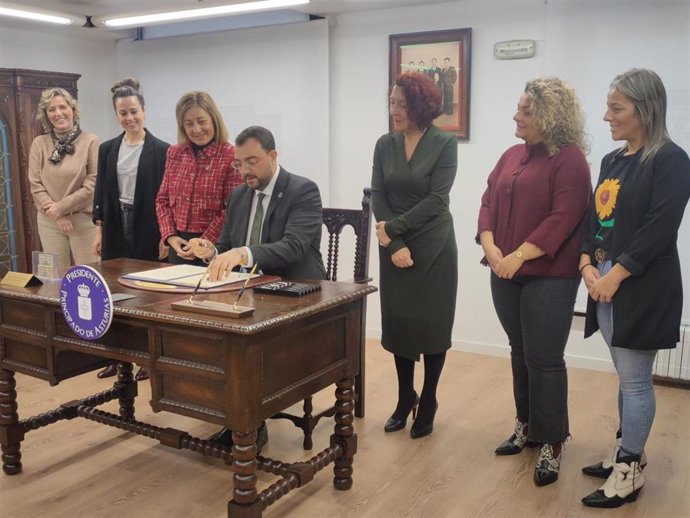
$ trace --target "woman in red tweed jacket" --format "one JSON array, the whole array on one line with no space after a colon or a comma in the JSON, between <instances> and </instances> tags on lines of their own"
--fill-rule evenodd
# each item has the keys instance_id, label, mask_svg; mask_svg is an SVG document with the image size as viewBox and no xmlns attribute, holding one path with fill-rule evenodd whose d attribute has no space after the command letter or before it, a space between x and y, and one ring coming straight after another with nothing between
<instances>
[{"instance_id":1,"label":"woman in red tweed jacket","mask_svg":"<svg viewBox=\"0 0 690 518\"><path fill-rule=\"evenodd\" d=\"M170 247L169 262L175 264L204 264L191 253L188 241L197 236L215 243L218 239L226 216L226 204L233 189L242 182L238 172L232 165L234 158L234 148L228 141L228 134L221 113L210 95L204 92L193 91L186 94L177 102L176 115L178 130L178 144L168 148L164 177L156 201L156 212L162 238Z\"/></svg>"}]
</instances>

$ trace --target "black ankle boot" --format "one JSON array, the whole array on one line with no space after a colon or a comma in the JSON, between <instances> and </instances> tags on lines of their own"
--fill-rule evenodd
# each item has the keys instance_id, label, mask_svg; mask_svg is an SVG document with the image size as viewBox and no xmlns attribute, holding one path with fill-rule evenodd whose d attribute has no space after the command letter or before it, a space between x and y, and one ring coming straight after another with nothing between
<instances>
[{"instance_id":1,"label":"black ankle boot","mask_svg":"<svg viewBox=\"0 0 690 518\"><path fill-rule=\"evenodd\" d=\"M394 432L405 428L408 416L411 412L414 420L416 418L416 414L419 402L419 398L416 392L413 392L414 396L411 404L401 405L400 401L394 412L385 424L384 429L385 432Z\"/></svg>"},{"instance_id":2,"label":"black ankle boot","mask_svg":"<svg viewBox=\"0 0 690 518\"><path fill-rule=\"evenodd\" d=\"M436 400L433 412L425 412L424 409L420 410L418 418L414 422L411 428L411 432L410 434L412 439L417 439L431 434L433 430L433 425L436 412L438 408L438 403Z\"/></svg>"}]
</instances>

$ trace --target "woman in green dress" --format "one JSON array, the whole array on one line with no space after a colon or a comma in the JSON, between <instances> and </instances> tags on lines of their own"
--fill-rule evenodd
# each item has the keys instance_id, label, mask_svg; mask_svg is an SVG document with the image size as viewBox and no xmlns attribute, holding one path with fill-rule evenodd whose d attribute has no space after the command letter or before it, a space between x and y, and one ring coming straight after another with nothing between
<instances>
[{"instance_id":1,"label":"woman in green dress","mask_svg":"<svg viewBox=\"0 0 690 518\"><path fill-rule=\"evenodd\" d=\"M442 98L433 82L425 73L406 72L397 79L390 91L389 110L395 131L380 137L375 148L372 179L372 208L377 221L376 230L379 243L381 309L382 313L382 346L394 355L398 381L398 404L385 426L386 433L404 429L409 414L413 411L412 439L431 434L437 407L436 390L445 359L446 351L450 348L457 289L457 251L452 218L449 209L449 194L457 171L457 143L454 135L437 129L431 122L441 114ZM415 361L419 361L420 353L424 355L424 383L420 398L415 391L413 378Z\"/></svg>"}]
</instances>

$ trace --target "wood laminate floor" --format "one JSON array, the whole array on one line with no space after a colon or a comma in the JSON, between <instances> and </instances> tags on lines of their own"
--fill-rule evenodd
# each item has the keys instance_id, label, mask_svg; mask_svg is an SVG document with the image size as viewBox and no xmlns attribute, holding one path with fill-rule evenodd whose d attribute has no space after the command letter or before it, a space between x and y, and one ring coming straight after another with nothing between
<instances>
[{"instance_id":1,"label":"wood laminate floor","mask_svg":"<svg viewBox=\"0 0 690 518\"><path fill-rule=\"evenodd\" d=\"M360 446L354 462L354 485L350 491L340 492L332 487L332 466L318 473L312 483L283 497L263 514L268 518L287 516L314 518L587 517L690 517L690 391L657 386L657 415L647 449L649 464L644 472L647 482L636 503L614 510L593 510L581 506L580 498L599 487L601 481L584 476L579 468L609 455L617 425L615 415L616 375L580 369L569 369L569 400L572 440L566 445L559 482L539 489L531 479L537 451L529 449L513 457L496 457L492 450L512 432L514 414L509 359L450 351L439 388L439 407L433 435L419 440L410 440L408 427L403 431L385 435L383 425L396 403L396 382L392 357L374 341L369 341L367 355L367 417L355 421ZM231 495L231 470L219 460L202 458L194 452L173 450L153 440L77 418L28 433L22 447L24 471L15 477L0 475L0 515L4 518L30 518L48 515L52 518L178 518L223 518ZM91 373L51 388L44 382L18 374L20 419L54 408L60 404L109 387L113 380L99 380ZM290 462L310 457L313 453L302 451L299 431L286 421L269 421L269 442L262 455ZM136 405L137 418L155 425L182 429L203 438L217 429L213 425L166 413L153 414L149 406L150 386L142 382ZM315 432L315 451L326 446L333 425L322 422ZM314 405L323 408L334 396L331 390L319 394ZM267 487L276 477L260 472L259 489ZM418 365L416 386L421 389L422 367ZM103 407L117 413L115 401Z\"/></svg>"}]
</instances>

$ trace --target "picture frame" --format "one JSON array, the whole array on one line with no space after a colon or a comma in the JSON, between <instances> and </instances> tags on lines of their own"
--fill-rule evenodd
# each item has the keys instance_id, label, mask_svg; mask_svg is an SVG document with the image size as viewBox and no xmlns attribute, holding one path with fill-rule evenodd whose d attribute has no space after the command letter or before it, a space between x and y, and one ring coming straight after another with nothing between
<instances>
[{"instance_id":1,"label":"picture frame","mask_svg":"<svg viewBox=\"0 0 690 518\"><path fill-rule=\"evenodd\" d=\"M413 70L428 74L442 93L442 114L434 120L434 124L443 130L453 132L459 140L469 140L470 81L471 77L470 63L471 57L471 28L456 29L389 35L389 85L392 86L396 78L406 71ZM392 119L389 119L389 126L392 132Z\"/></svg>"}]
</instances>

